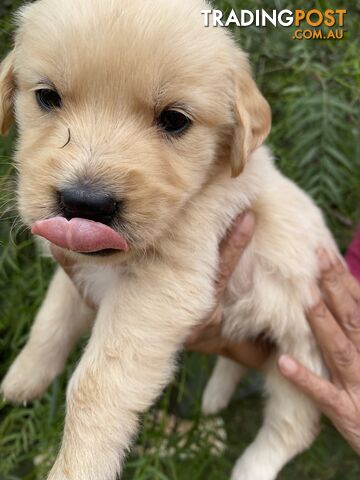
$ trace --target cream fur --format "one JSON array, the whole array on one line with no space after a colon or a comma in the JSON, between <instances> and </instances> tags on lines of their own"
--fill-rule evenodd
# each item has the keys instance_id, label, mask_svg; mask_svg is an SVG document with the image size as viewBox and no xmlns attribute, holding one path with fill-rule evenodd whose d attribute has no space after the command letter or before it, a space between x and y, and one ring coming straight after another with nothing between
<instances>
[{"instance_id":1,"label":"cream fur","mask_svg":"<svg viewBox=\"0 0 360 480\"><path fill-rule=\"evenodd\" d=\"M56 214L55 190L76 178L100 181L127 202L125 217L116 226L130 244L130 253L120 253L105 259L75 255L78 261L77 280L100 307L95 321L66 276L58 270L32 329L29 341L3 381L2 391L7 400L26 401L39 396L61 370L70 349L82 333L93 325L90 341L68 387L66 420L62 445L49 480L114 480L137 431L139 414L147 410L173 376L177 355L190 331L212 309L214 282L217 270L219 242L236 215L249 207L256 213L257 223L255 234L230 282L224 302L224 334L245 339L266 332L278 345L280 352L290 352L316 373L327 374L303 312L312 303L311 287L317 278L316 248L337 249L319 211L310 198L275 169L269 150L261 146L270 129L270 109L252 80L247 59L224 30L203 27L200 10L207 5L199 0L40 0L20 10L15 47L0 72L0 130L6 131L11 116L9 99L13 97L20 136L16 159L19 171L19 207L26 225ZM266 367L267 400L264 423L257 437L240 458L232 474L232 480L272 480L287 461L310 445L317 431L319 414L314 405L279 376L273 357ZM212 413L225 406L242 374L242 367L220 360L202 402L204 410ZM173 103L187 109L193 120L193 127L178 139L168 140L154 125L154 116ZM34 101L37 82L52 81L64 99L62 111L43 114ZM69 127L73 140L63 149Z\"/></svg>"}]
</instances>

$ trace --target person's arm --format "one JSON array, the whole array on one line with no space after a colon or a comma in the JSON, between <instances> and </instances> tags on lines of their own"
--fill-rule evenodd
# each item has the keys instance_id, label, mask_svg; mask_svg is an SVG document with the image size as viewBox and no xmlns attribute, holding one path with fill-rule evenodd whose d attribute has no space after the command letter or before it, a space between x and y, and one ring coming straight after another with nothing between
<instances>
[{"instance_id":1,"label":"person's arm","mask_svg":"<svg viewBox=\"0 0 360 480\"><path fill-rule=\"evenodd\" d=\"M281 356L279 360L279 368L283 375L314 400L323 413L329 417L335 426L356 452L360 454L360 285L339 260L333 265L325 252L320 252L320 260L322 275L320 285L323 296L319 293L319 299L317 303L308 314L308 319L322 352L331 375L331 380L326 380L315 375L290 356Z\"/></svg>"}]
</instances>

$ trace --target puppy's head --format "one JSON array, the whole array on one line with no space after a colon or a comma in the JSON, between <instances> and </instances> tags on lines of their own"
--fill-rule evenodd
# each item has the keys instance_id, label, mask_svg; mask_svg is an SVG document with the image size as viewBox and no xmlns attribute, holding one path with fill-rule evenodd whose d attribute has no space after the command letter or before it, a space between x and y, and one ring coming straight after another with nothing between
<instances>
[{"instance_id":1,"label":"puppy's head","mask_svg":"<svg viewBox=\"0 0 360 480\"><path fill-rule=\"evenodd\" d=\"M226 168L234 176L240 174L248 157L264 140L270 130L270 109L252 79L247 59L224 30L204 27L200 11L208 6L200 0L78 0L40 0L20 10L14 51L3 61L0 72L0 131L5 134L15 116L19 127L19 140L16 159L19 172L19 206L24 221L42 235L66 248L81 252L101 252L105 250L143 249L152 244L170 227L177 214L218 170Z\"/></svg>"}]
</instances>

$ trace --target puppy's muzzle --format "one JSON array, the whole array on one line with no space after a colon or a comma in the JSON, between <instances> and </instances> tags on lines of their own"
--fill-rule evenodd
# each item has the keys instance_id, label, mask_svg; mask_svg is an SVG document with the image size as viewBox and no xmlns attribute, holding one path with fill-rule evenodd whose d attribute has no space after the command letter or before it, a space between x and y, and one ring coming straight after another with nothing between
<instances>
[{"instance_id":1,"label":"puppy's muzzle","mask_svg":"<svg viewBox=\"0 0 360 480\"><path fill-rule=\"evenodd\" d=\"M58 192L58 202L61 213L68 221L74 218L80 218L95 221L107 225L111 224L116 214L119 213L121 203L107 192L100 188L92 185L77 185L63 189Z\"/></svg>"}]
</instances>

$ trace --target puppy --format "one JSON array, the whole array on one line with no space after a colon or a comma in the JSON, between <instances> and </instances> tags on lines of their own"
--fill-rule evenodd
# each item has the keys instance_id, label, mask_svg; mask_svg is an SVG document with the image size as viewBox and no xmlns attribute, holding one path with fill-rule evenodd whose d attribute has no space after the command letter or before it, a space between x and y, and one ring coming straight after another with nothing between
<instances>
[{"instance_id":1,"label":"puppy","mask_svg":"<svg viewBox=\"0 0 360 480\"><path fill-rule=\"evenodd\" d=\"M268 149L262 146L270 130L271 110L252 79L247 59L224 29L204 28L200 10L209 6L200 0L39 0L20 9L14 49L3 62L0 77L0 132L5 133L16 117L20 133L15 161L19 172L18 203L23 220L37 235L59 246L78 262L76 281L99 307L96 316L89 310L66 275L58 268L33 326L29 341L10 369L1 387L6 399L21 403L39 397L63 368L66 358L80 335L92 328L91 338L68 386L66 419L61 450L48 478L54 480L111 480L121 471L123 460L135 436L140 415L152 405L173 376L176 356L192 328L211 311L218 260L218 244L236 215L250 207L256 214L257 229L233 276L224 301L224 335L245 339L266 332L277 344L280 353L290 353L319 375L327 374L303 312L312 302L312 287L318 276L316 249L337 250L320 212L309 197L275 169ZM274 357L266 367L267 400L263 427L233 469L232 480L272 480L288 460L309 446L316 435L319 413L313 404L278 374ZM203 410L211 414L226 406L243 369L227 360L220 360L204 395Z\"/></svg>"}]
</instances>

